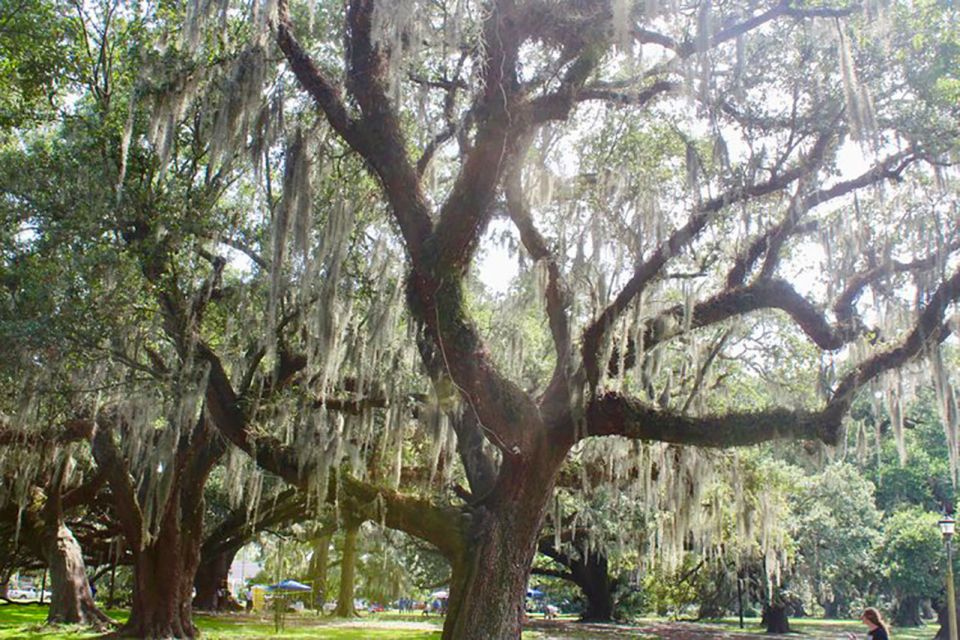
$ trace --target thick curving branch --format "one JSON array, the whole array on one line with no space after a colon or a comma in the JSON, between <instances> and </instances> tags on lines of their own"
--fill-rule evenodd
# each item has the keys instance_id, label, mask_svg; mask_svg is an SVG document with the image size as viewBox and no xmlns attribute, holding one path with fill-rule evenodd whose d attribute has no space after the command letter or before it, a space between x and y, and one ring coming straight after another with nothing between
<instances>
[{"instance_id":1,"label":"thick curving branch","mask_svg":"<svg viewBox=\"0 0 960 640\"><path fill-rule=\"evenodd\" d=\"M568 313L570 305L570 295L565 285L556 256L536 227L523 192L521 169L517 167L505 177L504 185L508 213L519 232L522 243L530 256L536 261L543 261L547 267L548 283L544 293L548 320L557 359L552 378L541 404L554 402L565 407L569 396L569 379L572 374L572 344Z\"/></svg>"},{"instance_id":2,"label":"thick curving branch","mask_svg":"<svg viewBox=\"0 0 960 640\"><path fill-rule=\"evenodd\" d=\"M586 411L587 427L584 437L614 435L646 441L668 442L674 444L722 448L753 445L773 440L788 439L819 439L829 443L836 443L836 431L822 413L773 409L766 411L735 413L719 416L696 418L667 410L655 408L636 399L611 392L595 398L589 404Z\"/></svg>"},{"instance_id":3,"label":"thick curving branch","mask_svg":"<svg viewBox=\"0 0 960 640\"><path fill-rule=\"evenodd\" d=\"M454 507L439 507L428 499L407 495L366 482L361 481L351 476L345 475L339 477L338 490L352 502L351 508L364 514L368 519L381 522L387 527L400 530L433 544L452 564L463 561L466 524L462 511Z\"/></svg>"},{"instance_id":4,"label":"thick curving branch","mask_svg":"<svg viewBox=\"0 0 960 640\"><path fill-rule=\"evenodd\" d=\"M856 302L866 287L875 284L878 280L895 275L931 269L937 265L939 260L943 257L940 253L933 253L925 257L908 262L890 260L858 273L851 277L846 286L834 303L833 310L839 322L852 323L858 319L855 307ZM955 241L946 248L946 254L952 253L960 249L960 241Z\"/></svg>"},{"instance_id":5,"label":"thick curving branch","mask_svg":"<svg viewBox=\"0 0 960 640\"><path fill-rule=\"evenodd\" d=\"M130 476L128 467L113 437L112 419L106 416L102 416L97 419L97 425L92 444L93 455L99 469L104 472L118 508L114 511L130 547L138 551L143 545L143 514L137 497L137 493Z\"/></svg>"},{"instance_id":6,"label":"thick curving branch","mask_svg":"<svg viewBox=\"0 0 960 640\"><path fill-rule=\"evenodd\" d=\"M658 96L681 92L685 86L679 82L660 80L643 89L633 92L605 87L601 84L591 85L578 92L576 97L577 101L590 101L597 100L615 104L641 107L645 106Z\"/></svg>"},{"instance_id":7,"label":"thick curving branch","mask_svg":"<svg viewBox=\"0 0 960 640\"><path fill-rule=\"evenodd\" d=\"M95 425L91 420L81 419L71 419L66 421L54 428L39 431L19 429L0 420L0 446L15 446L34 447L49 444L63 444L90 439L95 431Z\"/></svg>"},{"instance_id":8,"label":"thick curving branch","mask_svg":"<svg viewBox=\"0 0 960 640\"><path fill-rule=\"evenodd\" d=\"M277 42L302 87L309 93L323 112L331 126L349 145L362 154L364 147L364 141L361 136L358 123L349 116L338 88L319 68L295 37L289 13L289 0L278 0Z\"/></svg>"},{"instance_id":9,"label":"thick curving branch","mask_svg":"<svg viewBox=\"0 0 960 640\"><path fill-rule=\"evenodd\" d=\"M912 330L900 343L861 362L842 378L824 407L819 411L793 411L780 408L757 412L738 413L702 418L686 416L676 412L654 408L635 399L614 393L608 393L591 401L587 409L587 436L616 435L639 439L709 447L745 446L775 439L818 439L828 444L836 444L840 437L842 419L849 409L858 390L884 372L900 367L949 334L944 318L947 309L960 298L960 269L940 284L925 306Z\"/></svg>"},{"instance_id":10,"label":"thick curving branch","mask_svg":"<svg viewBox=\"0 0 960 640\"><path fill-rule=\"evenodd\" d=\"M349 62L347 85L363 111L359 121L349 116L339 91L320 69L295 38L289 14L288 0L278 0L277 41L301 85L314 99L331 125L344 141L366 161L380 180L411 255L418 255L432 228L429 211L416 169L410 161L398 119L384 93L384 67L382 53L371 42L371 18L374 0L355 0L349 4L347 12L348 49L347 54Z\"/></svg>"},{"instance_id":11,"label":"thick curving branch","mask_svg":"<svg viewBox=\"0 0 960 640\"><path fill-rule=\"evenodd\" d=\"M640 264L616 297L587 328L583 333L582 348L583 368L591 387L595 387L600 377L599 357L604 336L620 316L654 279L660 276L666 263L699 235L717 212L734 203L778 192L809 173L819 162L831 137L831 133L824 133L817 142L808 156L793 169L774 176L765 182L733 189L700 205L690 216L685 224L670 235L653 253L649 258Z\"/></svg>"},{"instance_id":12,"label":"thick curving branch","mask_svg":"<svg viewBox=\"0 0 960 640\"><path fill-rule=\"evenodd\" d=\"M950 333L950 328L943 322L948 308L960 299L960 268L950 278L942 281L925 305L912 329L901 342L886 350L877 353L859 364L842 378L834 391L825 411L833 416L842 416L849 408L858 389L885 372L900 367L910 360L920 355L931 346L945 339Z\"/></svg>"},{"instance_id":13,"label":"thick curving branch","mask_svg":"<svg viewBox=\"0 0 960 640\"><path fill-rule=\"evenodd\" d=\"M319 471L299 464L297 450L273 437L256 434L218 356L206 344L198 343L198 354L209 363L208 385L205 396L207 409L212 422L227 439L254 459L261 468L278 476L293 487L308 491L311 486L311 479ZM399 529L421 538L443 550L454 554L463 539L456 534L459 520L453 519L454 509L436 506L428 500L407 496L343 475L339 483L339 492L361 506L372 504L383 506L376 513L376 517L389 527Z\"/></svg>"}]
</instances>

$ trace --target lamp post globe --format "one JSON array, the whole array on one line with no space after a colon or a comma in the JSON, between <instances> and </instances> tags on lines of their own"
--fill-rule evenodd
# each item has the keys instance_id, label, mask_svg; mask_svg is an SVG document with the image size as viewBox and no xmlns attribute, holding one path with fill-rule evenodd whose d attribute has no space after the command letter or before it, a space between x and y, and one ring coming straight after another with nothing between
<instances>
[{"instance_id":1,"label":"lamp post globe","mask_svg":"<svg viewBox=\"0 0 960 640\"><path fill-rule=\"evenodd\" d=\"M953 572L952 547L952 540L955 530L955 520L948 514L938 522L946 548L947 556L946 581L948 624L949 624L948 635L949 640L958 640L958 636L956 602Z\"/></svg>"},{"instance_id":2,"label":"lamp post globe","mask_svg":"<svg viewBox=\"0 0 960 640\"><path fill-rule=\"evenodd\" d=\"M956 521L949 515L947 515L938 522L939 526L945 542L951 539L955 531Z\"/></svg>"}]
</instances>

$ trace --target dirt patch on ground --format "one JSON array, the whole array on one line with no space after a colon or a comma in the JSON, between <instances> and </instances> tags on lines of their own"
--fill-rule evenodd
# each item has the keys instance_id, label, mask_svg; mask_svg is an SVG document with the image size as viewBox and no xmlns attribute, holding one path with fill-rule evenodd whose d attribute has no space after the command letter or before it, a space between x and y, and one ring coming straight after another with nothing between
<instances>
[{"instance_id":1,"label":"dirt patch on ground","mask_svg":"<svg viewBox=\"0 0 960 640\"><path fill-rule=\"evenodd\" d=\"M539 631L548 640L565 640L570 639L593 640L603 640L615 638L638 638L669 640L757 640L761 637L765 639L782 639L797 640L800 636L795 634L787 635L761 635L733 631L713 625L681 622L652 622L633 625L617 624L602 624L580 623L568 621L542 621L538 620L529 622L528 629Z\"/></svg>"}]
</instances>

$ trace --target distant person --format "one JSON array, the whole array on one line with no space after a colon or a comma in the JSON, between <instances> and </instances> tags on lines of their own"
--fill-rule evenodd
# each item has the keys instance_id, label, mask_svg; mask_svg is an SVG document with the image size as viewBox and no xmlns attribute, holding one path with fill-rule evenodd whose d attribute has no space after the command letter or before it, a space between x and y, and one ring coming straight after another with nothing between
<instances>
[{"instance_id":1,"label":"distant person","mask_svg":"<svg viewBox=\"0 0 960 640\"><path fill-rule=\"evenodd\" d=\"M861 617L861 621L868 627L868 632L866 637L870 640L890 640L888 628L886 623L877 609L870 607L864 610ZM856 640L858 636L850 632L847 637L851 640Z\"/></svg>"}]
</instances>

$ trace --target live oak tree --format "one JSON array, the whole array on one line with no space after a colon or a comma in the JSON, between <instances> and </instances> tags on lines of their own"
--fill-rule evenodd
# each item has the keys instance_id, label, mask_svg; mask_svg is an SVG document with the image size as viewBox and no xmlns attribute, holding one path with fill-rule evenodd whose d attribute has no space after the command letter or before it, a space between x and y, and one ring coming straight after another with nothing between
<instances>
[{"instance_id":1,"label":"live oak tree","mask_svg":"<svg viewBox=\"0 0 960 640\"><path fill-rule=\"evenodd\" d=\"M846 413L860 387L934 348L951 330L947 316L960 291L955 259L956 224L941 196L918 186L945 179L955 139L941 82L934 63L910 46L898 60L882 57L883 47L898 41L906 7L808 6L787 1L758 6L636 6L628 2L380 3L358 0L325 14L341 14L342 60L319 56L318 36L292 17L288 2L278 2L274 34L294 76L338 135L377 177L407 257L406 305L419 328L418 346L425 369L440 388L452 388L472 415L458 431L461 450L472 440L490 443L462 456L472 489L457 521L421 501L417 526L403 520L412 503L391 492L369 490L383 505L387 522L430 539L449 556L453 571L450 606L443 633L448 638L519 637L526 577L557 474L570 449L586 438L611 435L708 447L743 446L779 437L838 442ZM748 412L719 413L675 403L670 385L683 377L678 370L665 380L655 363L671 344L682 344L697 370L696 340L753 313L783 312L824 354L835 354L842 366L820 407L771 406ZM552 375L531 390L519 387L482 341L463 287L492 218L503 215L513 222L524 252L543 269L543 313L554 343ZM605 167L590 190L575 192L577 158L559 153L591 142L589 123L621 118L626 128L651 127L673 115L680 149L637 147L637 162ZM866 307L887 297L881 284L910 281L918 293L914 312L871 344ZM800 290L790 258L821 241L825 276L814 290ZM225 435L243 449L256 449L242 420L217 419ZM208 401L217 415L235 411L236 398L225 384ZM568 188L551 203L530 198L532 181ZM842 165L839 154L857 148L864 160L855 171ZM890 207L880 195L889 180L905 181ZM686 167L686 180L656 175L671 163ZM686 287L673 270L696 274Z\"/></svg>"},{"instance_id":2,"label":"live oak tree","mask_svg":"<svg viewBox=\"0 0 960 640\"><path fill-rule=\"evenodd\" d=\"M90 62L73 88L79 98L46 126L24 133L23 141L3 148L4 333L12 358L32 363L39 384L4 385L21 414L39 406L69 422L77 413L105 481L134 569L133 609L120 634L138 637L193 637L191 592L203 560L204 484L228 447L213 429L203 403L212 343L225 353L237 347L236 361L228 361L258 418L290 432L285 416L303 398L287 389L308 360L290 352L284 341L302 334L302 314L315 321L312 305L318 297L327 305L320 319L336 319L338 277L350 238L354 208L336 197L324 212L329 233L314 234L298 225L314 205L306 196L298 207L286 189L283 202L271 192L271 180L303 186L305 147L296 152L297 120L272 134L288 147L278 172L273 165L280 143L262 145L254 154L264 170L249 166L245 129L263 108L282 121L283 100L263 101L266 58L259 47L232 49L226 39L210 44L210 60L162 45L175 25L161 14L131 15L110 2L80 16ZM304 304L285 296L287 238L281 233L272 241L272 218L300 214L296 229L298 258L308 251L320 255L308 276L324 275L302 289ZM263 480L255 469L227 464L231 498L247 504L241 529L254 528L268 514L260 507ZM316 457L338 464L346 455L361 460L359 438L347 434L326 449L302 445L304 464ZM307 406L352 415L363 409L346 390L344 399L310 397ZM235 248L256 264L258 275L248 279L230 268L221 253ZM264 219L250 221L236 212L252 191L262 189ZM215 581L237 539L228 537L209 559ZM341 327L332 327L317 339L322 355L339 349ZM391 252L381 250L379 260L365 261L375 275L387 275ZM311 352L312 372L340 368L336 352L324 366ZM304 518L310 509L296 500L286 519ZM50 428L38 422L26 438L47 439ZM333 190L345 174L339 171L317 185ZM312 481L313 507L326 496ZM382 346L368 335L361 337L374 351ZM240 218L250 223L245 229L226 222ZM29 469L20 467L18 477L26 483ZM394 316L377 312L388 326Z\"/></svg>"}]
</instances>

